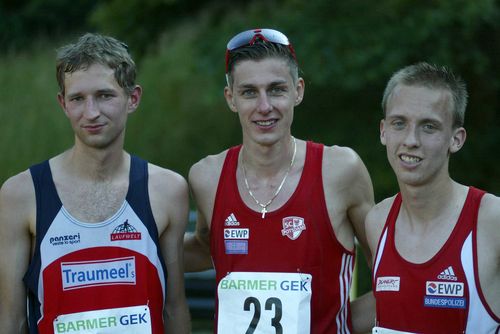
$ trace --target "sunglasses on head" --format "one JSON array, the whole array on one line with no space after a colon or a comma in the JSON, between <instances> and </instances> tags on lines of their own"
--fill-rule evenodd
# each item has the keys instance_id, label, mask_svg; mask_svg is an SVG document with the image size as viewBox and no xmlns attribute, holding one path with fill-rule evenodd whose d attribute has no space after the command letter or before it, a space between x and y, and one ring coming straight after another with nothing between
<instances>
[{"instance_id":1,"label":"sunglasses on head","mask_svg":"<svg viewBox=\"0 0 500 334\"><path fill-rule=\"evenodd\" d=\"M226 52L225 58L226 62L226 73L228 73L228 68L230 55L231 51L232 51L241 47L255 44L259 40L283 45L288 47L293 58L297 61L296 57L295 52L292 45L284 34L276 30L272 29L254 29L250 30L244 31L236 35L228 42Z\"/></svg>"}]
</instances>

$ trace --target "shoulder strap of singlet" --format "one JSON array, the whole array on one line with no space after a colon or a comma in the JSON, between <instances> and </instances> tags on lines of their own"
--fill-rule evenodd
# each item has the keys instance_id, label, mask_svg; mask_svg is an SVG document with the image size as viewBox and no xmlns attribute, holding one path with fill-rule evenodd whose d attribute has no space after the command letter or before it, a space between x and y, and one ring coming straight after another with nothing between
<instances>
[{"instance_id":1,"label":"shoulder strap of singlet","mask_svg":"<svg viewBox=\"0 0 500 334\"><path fill-rule=\"evenodd\" d=\"M231 182L232 180L236 181L236 171L238 160L238 155L243 145L238 145L228 149L226 155L220 174L215 197L214 207L211 219L212 222L214 222L214 216L218 211L219 207L224 201L217 200L221 195L222 197L222 192L228 189L231 189L231 191L238 191L236 182ZM235 188L228 188L233 187Z\"/></svg>"},{"instance_id":2,"label":"shoulder strap of singlet","mask_svg":"<svg viewBox=\"0 0 500 334\"><path fill-rule=\"evenodd\" d=\"M372 282L374 285L376 275L381 258L385 248L390 240L390 239L394 237L394 233L393 233L396 220L398 216L402 202L402 198L399 192L395 197L392 204L384 226L380 235L379 238L375 254L375 261L373 265L372 276ZM372 287L375 289L375 286Z\"/></svg>"},{"instance_id":3,"label":"shoulder strap of singlet","mask_svg":"<svg viewBox=\"0 0 500 334\"><path fill-rule=\"evenodd\" d=\"M323 157L324 145L319 143L317 143L310 141L306 141L306 158L304 166L304 173L312 173L321 180L322 178L321 172L322 170ZM321 185L322 187L322 182Z\"/></svg>"},{"instance_id":4,"label":"shoulder strap of singlet","mask_svg":"<svg viewBox=\"0 0 500 334\"><path fill-rule=\"evenodd\" d=\"M237 146L232 147L227 151L224 163L221 171L219 185L221 180L225 182L228 178L230 180L235 177L238 161L238 156L240 151L243 145L239 145Z\"/></svg>"},{"instance_id":5,"label":"shoulder strap of singlet","mask_svg":"<svg viewBox=\"0 0 500 334\"><path fill-rule=\"evenodd\" d=\"M130 160L129 185L126 197L127 202L146 227L151 237L155 242L159 241L158 230L150 204L149 189L149 183L148 162L134 155L130 155ZM157 243L157 253L165 274L165 282L167 279L167 272L159 244Z\"/></svg>"},{"instance_id":6,"label":"shoulder strap of singlet","mask_svg":"<svg viewBox=\"0 0 500 334\"><path fill-rule=\"evenodd\" d=\"M324 145L310 141L306 141L306 155L302 175L296 190L292 196L296 196L301 192L306 191L306 197L313 196L312 191L317 191L321 194L324 194L324 192L322 177L322 169ZM323 201L322 205L326 211L326 204L324 195L320 197ZM313 183L316 185L313 187Z\"/></svg>"},{"instance_id":7,"label":"shoulder strap of singlet","mask_svg":"<svg viewBox=\"0 0 500 334\"><path fill-rule=\"evenodd\" d=\"M394 229L395 223L399 214L402 202L402 198L401 193L398 193L395 197L392 205L387 218L383 231L388 230Z\"/></svg>"},{"instance_id":8,"label":"shoulder strap of singlet","mask_svg":"<svg viewBox=\"0 0 500 334\"><path fill-rule=\"evenodd\" d=\"M148 162L136 156L131 155L129 178L129 185L126 197L127 202L145 225L153 239L158 239L158 234L157 227L154 218L150 203L148 183L149 176L148 171Z\"/></svg>"},{"instance_id":9,"label":"shoulder strap of singlet","mask_svg":"<svg viewBox=\"0 0 500 334\"><path fill-rule=\"evenodd\" d=\"M48 160L30 167L30 173L32 178L35 191L36 205L36 236L34 254L23 280L28 289L27 295L28 299L28 326L31 333L38 333L37 320L41 318L40 305L38 298L38 283L41 266L40 245L52 222L62 207L61 201L57 193L50 168Z\"/></svg>"},{"instance_id":10,"label":"shoulder strap of singlet","mask_svg":"<svg viewBox=\"0 0 500 334\"><path fill-rule=\"evenodd\" d=\"M473 219L468 219L473 226L471 226L475 229L477 222L478 213L482 198L486 192L471 186L468 193L466 201L465 201L463 210L461 215L469 213L473 216Z\"/></svg>"},{"instance_id":11,"label":"shoulder strap of singlet","mask_svg":"<svg viewBox=\"0 0 500 334\"><path fill-rule=\"evenodd\" d=\"M36 232L37 246L39 244L45 235L51 223L61 208L62 204L57 192L53 179L50 167L49 161L47 160L39 164L30 167L30 171L33 181L36 198Z\"/></svg>"},{"instance_id":12,"label":"shoulder strap of singlet","mask_svg":"<svg viewBox=\"0 0 500 334\"><path fill-rule=\"evenodd\" d=\"M153 217L150 206L148 186L148 162L136 156L132 155L131 154L130 159L129 185L126 199L128 203L143 222L144 222L149 218Z\"/></svg>"}]
</instances>

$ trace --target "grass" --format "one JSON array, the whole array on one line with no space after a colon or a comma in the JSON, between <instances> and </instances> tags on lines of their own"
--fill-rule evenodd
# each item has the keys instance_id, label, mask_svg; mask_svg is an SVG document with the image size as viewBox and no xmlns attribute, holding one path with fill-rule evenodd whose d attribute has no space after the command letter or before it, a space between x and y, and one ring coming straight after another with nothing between
<instances>
[{"instance_id":1,"label":"grass","mask_svg":"<svg viewBox=\"0 0 500 334\"><path fill-rule=\"evenodd\" d=\"M67 148L72 140L71 129L56 100L57 86L55 81L54 48L48 47L42 47L29 54L4 56L0 58L0 84L2 88L0 92L0 129L2 136L0 143L0 151L2 155L0 162L0 179L2 183L10 176L28 168L31 164L38 162Z\"/></svg>"}]
</instances>

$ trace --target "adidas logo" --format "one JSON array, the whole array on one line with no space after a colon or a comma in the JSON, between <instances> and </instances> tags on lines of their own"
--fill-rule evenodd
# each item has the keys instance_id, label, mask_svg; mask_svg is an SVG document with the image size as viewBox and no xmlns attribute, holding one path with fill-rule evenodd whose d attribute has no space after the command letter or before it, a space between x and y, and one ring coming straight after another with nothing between
<instances>
[{"instance_id":1,"label":"adidas logo","mask_svg":"<svg viewBox=\"0 0 500 334\"><path fill-rule=\"evenodd\" d=\"M452 266L449 266L449 267L440 273L437 277L440 279L448 280L457 281L457 277L456 277L454 272Z\"/></svg>"},{"instance_id":2,"label":"adidas logo","mask_svg":"<svg viewBox=\"0 0 500 334\"><path fill-rule=\"evenodd\" d=\"M227 226L238 226L241 224L237 220L234 214L232 212L226 219L224 225Z\"/></svg>"}]
</instances>

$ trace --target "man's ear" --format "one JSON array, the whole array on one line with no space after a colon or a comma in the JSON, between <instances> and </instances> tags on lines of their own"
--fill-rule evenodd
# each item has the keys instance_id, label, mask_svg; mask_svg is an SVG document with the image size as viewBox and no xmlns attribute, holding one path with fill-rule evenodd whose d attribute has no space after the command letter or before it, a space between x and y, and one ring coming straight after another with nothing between
<instances>
[{"instance_id":1,"label":"man's ear","mask_svg":"<svg viewBox=\"0 0 500 334\"><path fill-rule=\"evenodd\" d=\"M135 111L138 107L141 100L142 94L142 87L138 85L136 85L130 94L128 98L127 111L129 114Z\"/></svg>"},{"instance_id":2,"label":"man's ear","mask_svg":"<svg viewBox=\"0 0 500 334\"><path fill-rule=\"evenodd\" d=\"M453 134L451 138L450 139L450 145L449 152L451 153L455 153L459 151L463 146L465 144L466 138L466 132L465 128L461 127L458 128L453 130Z\"/></svg>"},{"instance_id":3,"label":"man's ear","mask_svg":"<svg viewBox=\"0 0 500 334\"><path fill-rule=\"evenodd\" d=\"M380 122L380 141L384 146L386 145L385 130L385 121L383 118Z\"/></svg>"},{"instance_id":4,"label":"man's ear","mask_svg":"<svg viewBox=\"0 0 500 334\"><path fill-rule=\"evenodd\" d=\"M67 115L66 105L65 101L65 97L62 92L59 92L57 95L57 99L58 103L61 107L65 114Z\"/></svg>"},{"instance_id":5,"label":"man's ear","mask_svg":"<svg viewBox=\"0 0 500 334\"><path fill-rule=\"evenodd\" d=\"M305 88L305 81L302 79L304 78L298 78L296 86L296 93L295 106L297 106L302 102L304 94Z\"/></svg>"},{"instance_id":6,"label":"man's ear","mask_svg":"<svg viewBox=\"0 0 500 334\"><path fill-rule=\"evenodd\" d=\"M237 111L237 109L234 102L233 95L233 91L231 87L230 86L226 86L224 89L224 96L228 105L228 106L230 109L232 111L236 113Z\"/></svg>"}]
</instances>

